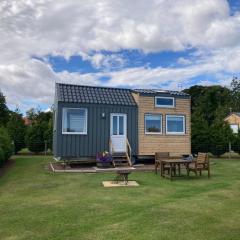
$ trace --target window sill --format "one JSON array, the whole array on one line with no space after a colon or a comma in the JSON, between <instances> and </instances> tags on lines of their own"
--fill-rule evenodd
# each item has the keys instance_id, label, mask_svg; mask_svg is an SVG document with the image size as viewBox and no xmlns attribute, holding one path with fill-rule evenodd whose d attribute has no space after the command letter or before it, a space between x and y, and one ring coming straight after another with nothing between
<instances>
[{"instance_id":1,"label":"window sill","mask_svg":"<svg viewBox=\"0 0 240 240\"><path fill-rule=\"evenodd\" d=\"M179 133L173 132L175 133L166 133L166 135L170 135L179 136L183 136L188 134L184 133Z\"/></svg>"},{"instance_id":2,"label":"window sill","mask_svg":"<svg viewBox=\"0 0 240 240\"><path fill-rule=\"evenodd\" d=\"M167 106L159 105L155 105L155 108L162 108L173 109L177 108L174 106Z\"/></svg>"},{"instance_id":3,"label":"window sill","mask_svg":"<svg viewBox=\"0 0 240 240\"><path fill-rule=\"evenodd\" d=\"M63 135L87 135L87 133L73 132L62 132Z\"/></svg>"},{"instance_id":4,"label":"window sill","mask_svg":"<svg viewBox=\"0 0 240 240\"><path fill-rule=\"evenodd\" d=\"M145 135L162 135L162 132L157 133L151 132L145 132Z\"/></svg>"}]
</instances>

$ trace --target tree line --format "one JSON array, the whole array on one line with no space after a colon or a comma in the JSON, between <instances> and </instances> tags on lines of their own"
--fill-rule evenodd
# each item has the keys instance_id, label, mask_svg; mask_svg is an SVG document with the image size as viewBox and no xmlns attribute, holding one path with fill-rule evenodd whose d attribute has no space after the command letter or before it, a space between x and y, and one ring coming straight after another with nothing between
<instances>
[{"instance_id":1,"label":"tree line","mask_svg":"<svg viewBox=\"0 0 240 240\"><path fill-rule=\"evenodd\" d=\"M191 95L191 135L192 151L193 153L202 152L209 152L216 156L220 156L229 150L229 143L231 143L232 148L235 152L240 153L240 133L234 135L228 123L223 120L232 112L240 112L240 79L234 77L229 88L221 86L193 86L183 91Z\"/></svg>"},{"instance_id":2,"label":"tree line","mask_svg":"<svg viewBox=\"0 0 240 240\"><path fill-rule=\"evenodd\" d=\"M14 111L9 110L6 104L6 98L0 90L0 164L3 164L9 157L13 153L17 154L21 150L24 148L28 148L28 150L34 153L38 153L43 152L46 148L52 150L52 143L53 121L52 119L53 117L52 111L44 112L38 109L33 108L26 112L26 117L23 116L18 108Z\"/></svg>"}]
</instances>

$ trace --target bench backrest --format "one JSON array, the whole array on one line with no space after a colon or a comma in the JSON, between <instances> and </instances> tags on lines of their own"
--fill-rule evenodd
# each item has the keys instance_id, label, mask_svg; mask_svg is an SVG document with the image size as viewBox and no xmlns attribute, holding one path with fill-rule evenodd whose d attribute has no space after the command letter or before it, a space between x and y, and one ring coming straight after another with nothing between
<instances>
[{"instance_id":1,"label":"bench backrest","mask_svg":"<svg viewBox=\"0 0 240 240\"><path fill-rule=\"evenodd\" d=\"M197 160L196 159L197 164L204 164L208 162L208 154L206 153L200 153L202 152L198 153Z\"/></svg>"}]
</instances>

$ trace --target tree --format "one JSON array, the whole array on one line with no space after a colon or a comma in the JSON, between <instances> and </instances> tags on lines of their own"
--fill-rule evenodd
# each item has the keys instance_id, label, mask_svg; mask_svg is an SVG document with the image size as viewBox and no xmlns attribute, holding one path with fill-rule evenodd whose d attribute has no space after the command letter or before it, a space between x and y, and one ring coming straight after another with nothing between
<instances>
[{"instance_id":1,"label":"tree","mask_svg":"<svg viewBox=\"0 0 240 240\"><path fill-rule=\"evenodd\" d=\"M41 123L42 122L48 122L52 119L52 115L53 115L52 111L44 112L39 109L34 108L30 108L32 109L29 109L26 113L27 118L32 121L35 122Z\"/></svg>"},{"instance_id":2,"label":"tree","mask_svg":"<svg viewBox=\"0 0 240 240\"><path fill-rule=\"evenodd\" d=\"M10 136L9 135L6 128L1 127L0 130L0 166L4 164L3 163L9 159L12 154L13 150L13 147Z\"/></svg>"},{"instance_id":3,"label":"tree","mask_svg":"<svg viewBox=\"0 0 240 240\"><path fill-rule=\"evenodd\" d=\"M45 124L35 123L27 129L26 137L25 140L28 148L31 152L38 153L43 152L45 148L44 135L45 128Z\"/></svg>"},{"instance_id":4,"label":"tree","mask_svg":"<svg viewBox=\"0 0 240 240\"><path fill-rule=\"evenodd\" d=\"M223 120L227 115L229 111L231 104L231 92L228 88L220 86L193 86L190 88L183 91L191 95L192 129L192 149L193 153L202 152L211 152L215 155L219 156L224 153L228 149L229 133L229 127L224 124Z\"/></svg>"},{"instance_id":5,"label":"tree","mask_svg":"<svg viewBox=\"0 0 240 240\"><path fill-rule=\"evenodd\" d=\"M190 88L183 91L191 95L191 105L192 115L196 112L202 116L207 122L209 126L213 123L216 118L219 118L219 115L224 118L227 114L229 111L230 104L231 100L231 96L230 91L228 88L220 86L194 86Z\"/></svg>"},{"instance_id":6,"label":"tree","mask_svg":"<svg viewBox=\"0 0 240 240\"><path fill-rule=\"evenodd\" d=\"M231 96L232 110L238 112L240 111L240 103L239 105L240 101L240 79L239 79L236 77L234 77L231 83Z\"/></svg>"},{"instance_id":7,"label":"tree","mask_svg":"<svg viewBox=\"0 0 240 240\"><path fill-rule=\"evenodd\" d=\"M228 145L231 140L232 140L233 134L232 136L232 131L229 126L229 125L222 121L218 120L216 120L214 124L210 127L209 131L210 135L210 152L214 155L218 157L220 157L220 156L228 151Z\"/></svg>"},{"instance_id":8,"label":"tree","mask_svg":"<svg viewBox=\"0 0 240 240\"><path fill-rule=\"evenodd\" d=\"M9 121L7 124L7 128L12 140L13 140L14 144L14 151L16 155L21 149L25 147L25 139L26 127L24 123L24 121L22 117L22 114L20 114L18 109L16 109L15 112L11 112L10 115Z\"/></svg>"},{"instance_id":9,"label":"tree","mask_svg":"<svg viewBox=\"0 0 240 240\"><path fill-rule=\"evenodd\" d=\"M47 148L51 150L52 150L53 138L53 123L52 119L50 119L47 125L47 128L44 133L44 138L46 142L47 140Z\"/></svg>"},{"instance_id":10,"label":"tree","mask_svg":"<svg viewBox=\"0 0 240 240\"><path fill-rule=\"evenodd\" d=\"M191 137L192 147L192 153L196 154L199 152L209 152L210 149L209 144L209 127L207 122L204 118L200 113L194 113L192 116L192 133Z\"/></svg>"},{"instance_id":11,"label":"tree","mask_svg":"<svg viewBox=\"0 0 240 240\"><path fill-rule=\"evenodd\" d=\"M9 114L8 116L9 112L6 104L6 100L5 97L1 91L0 92L0 126L6 126L7 120L8 122Z\"/></svg>"},{"instance_id":12,"label":"tree","mask_svg":"<svg viewBox=\"0 0 240 240\"><path fill-rule=\"evenodd\" d=\"M231 142L232 143L232 147L231 145L233 151L240 154L240 132L237 133L239 134L234 134L234 136Z\"/></svg>"}]
</instances>

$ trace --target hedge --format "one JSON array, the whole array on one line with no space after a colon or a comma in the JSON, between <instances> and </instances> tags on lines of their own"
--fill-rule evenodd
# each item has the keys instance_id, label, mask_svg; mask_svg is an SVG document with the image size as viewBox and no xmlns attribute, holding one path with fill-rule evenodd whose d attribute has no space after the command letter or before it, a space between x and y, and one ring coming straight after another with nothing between
<instances>
[{"instance_id":1,"label":"hedge","mask_svg":"<svg viewBox=\"0 0 240 240\"><path fill-rule=\"evenodd\" d=\"M1 166L9 159L13 152L13 147L11 139L6 129L2 127L0 127L0 166Z\"/></svg>"}]
</instances>

